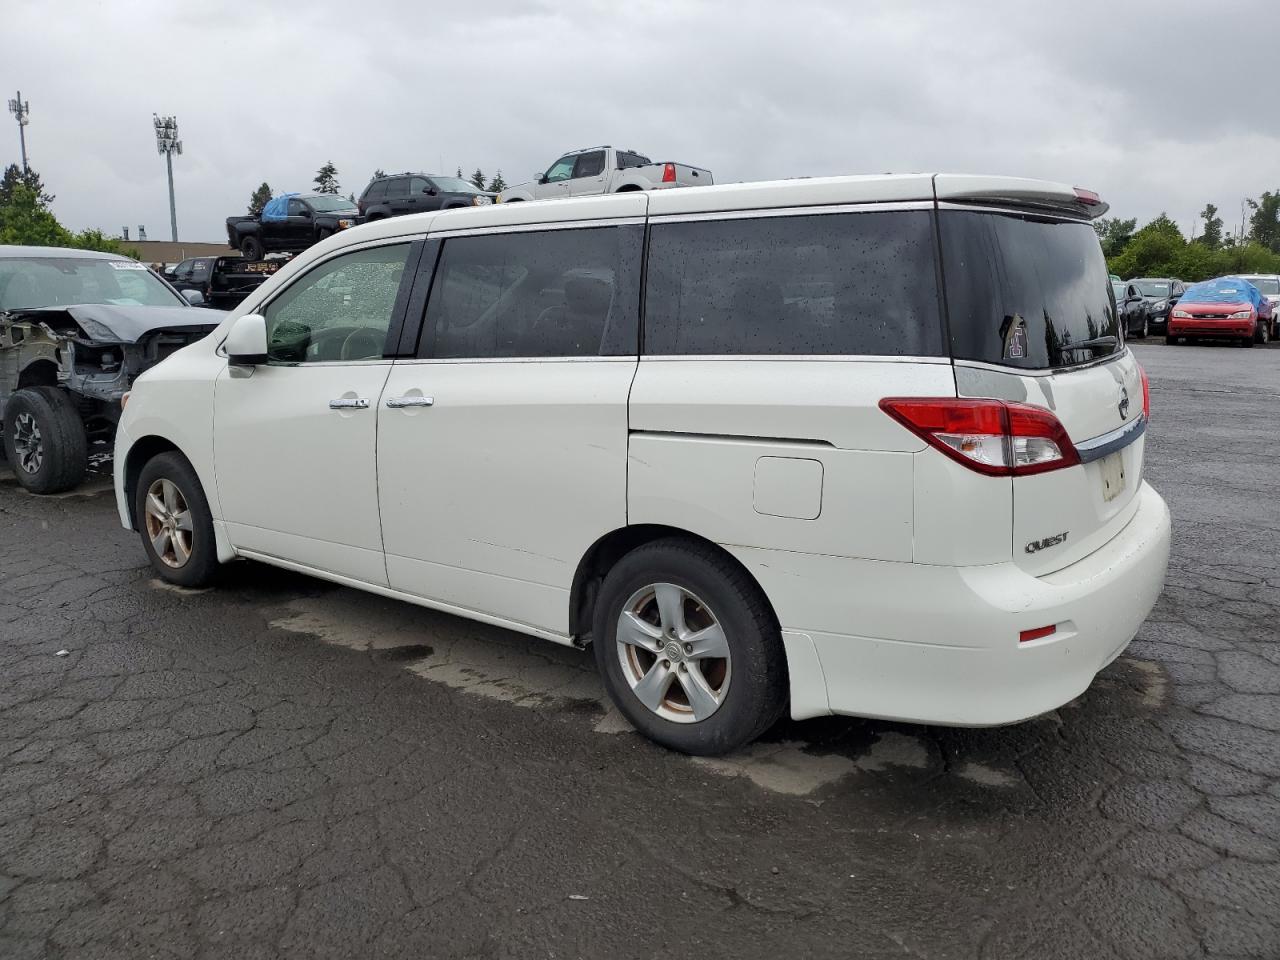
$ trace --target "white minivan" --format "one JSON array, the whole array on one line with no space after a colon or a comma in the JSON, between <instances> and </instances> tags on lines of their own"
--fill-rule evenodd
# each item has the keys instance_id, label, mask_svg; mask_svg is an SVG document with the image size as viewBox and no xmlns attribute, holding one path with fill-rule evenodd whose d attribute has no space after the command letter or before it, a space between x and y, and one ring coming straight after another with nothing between
<instances>
[{"instance_id":1,"label":"white minivan","mask_svg":"<svg viewBox=\"0 0 1280 960\"><path fill-rule=\"evenodd\" d=\"M754 183L478 208L392 219L343 232L307 250L255 291L215 332L137 379L116 433L115 484L122 524L137 531L159 577L188 587L209 582L219 564L241 556L593 651L617 709L653 740L691 754L721 754L754 739L788 709L794 718L841 714L951 725L1013 724L1076 698L1132 638L1162 591L1171 537L1168 508L1142 476L1149 402L1145 376L1123 341L1103 255L1090 221L1107 209L1093 193L1050 182L955 175L903 175Z\"/></svg>"}]
</instances>

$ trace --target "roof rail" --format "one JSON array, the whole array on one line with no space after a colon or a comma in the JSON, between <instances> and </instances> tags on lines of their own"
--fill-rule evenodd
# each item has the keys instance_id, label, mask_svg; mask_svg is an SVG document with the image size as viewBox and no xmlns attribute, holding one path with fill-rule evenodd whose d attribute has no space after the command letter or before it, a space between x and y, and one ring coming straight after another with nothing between
<instances>
[{"instance_id":1,"label":"roof rail","mask_svg":"<svg viewBox=\"0 0 1280 960\"><path fill-rule=\"evenodd\" d=\"M593 150L606 149L611 149L611 145L599 145L591 147L577 149L569 151L566 155L577 154Z\"/></svg>"}]
</instances>

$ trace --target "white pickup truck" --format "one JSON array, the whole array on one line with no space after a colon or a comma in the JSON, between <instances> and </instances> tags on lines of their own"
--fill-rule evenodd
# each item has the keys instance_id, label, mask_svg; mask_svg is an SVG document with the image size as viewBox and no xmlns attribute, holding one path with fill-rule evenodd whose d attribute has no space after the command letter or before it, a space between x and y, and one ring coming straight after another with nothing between
<instances>
[{"instance_id":1,"label":"white pickup truck","mask_svg":"<svg viewBox=\"0 0 1280 960\"><path fill-rule=\"evenodd\" d=\"M599 146L571 152L564 155L533 181L512 186L501 192L498 197L499 203L687 186L710 185L714 183L711 171L676 162L653 162L640 154L607 146Z\"/></svg>"}]
</instances>

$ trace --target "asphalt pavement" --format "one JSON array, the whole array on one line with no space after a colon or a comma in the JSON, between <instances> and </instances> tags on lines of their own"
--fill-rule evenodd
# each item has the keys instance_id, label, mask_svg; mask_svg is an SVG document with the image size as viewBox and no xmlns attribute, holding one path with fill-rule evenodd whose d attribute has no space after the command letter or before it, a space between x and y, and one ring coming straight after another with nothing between
<instances>
[{"instance_id":1,"label":"asphalt pavement","mask_svg":"<svg viewBox=\"0 0 1280 960\"><path fill-rule=\"evenodd\" d=\"M1167 590L1132 645L1079 700L1035 721L996 730L960 730L845 719L782 723L749 751L724 760L693 760L650 745L607 708L588 654L249 563L230 566L220 587L196 592L165 587L152 577L135 535L119 529L107 475L57 499L27 496L0 465L0 957L417 958L839 957L1006 958L1280 958L1280 348L1168 347L1157 341L1133 346L1153 382L1145 477L1169 500L1176 524Z\"/></svg>"}]
</instances>

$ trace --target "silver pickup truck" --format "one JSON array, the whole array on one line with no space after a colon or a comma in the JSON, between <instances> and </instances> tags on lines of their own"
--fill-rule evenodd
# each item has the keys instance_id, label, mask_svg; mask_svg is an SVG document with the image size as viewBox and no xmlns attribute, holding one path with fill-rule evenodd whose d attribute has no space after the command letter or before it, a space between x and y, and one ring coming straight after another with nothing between
<instances>
[{"instance_id":1,"label":"silver pickup truck","mask_svg":"<svg viewBox=\"0 0 1280 960\"><path fill-rule=\"evenodd\" d=\"M507 188L498 195L499 203L687 186L711 185L714 181L710 171L677 162L653 162L643 155L609 146L599 146L566 153L534 180Z\"/></svg>"}]
</instances>

